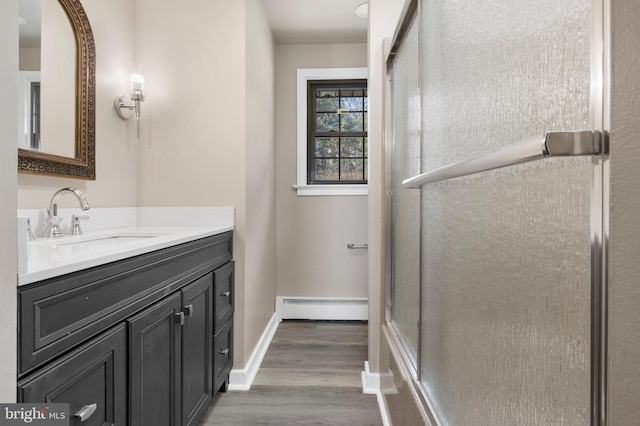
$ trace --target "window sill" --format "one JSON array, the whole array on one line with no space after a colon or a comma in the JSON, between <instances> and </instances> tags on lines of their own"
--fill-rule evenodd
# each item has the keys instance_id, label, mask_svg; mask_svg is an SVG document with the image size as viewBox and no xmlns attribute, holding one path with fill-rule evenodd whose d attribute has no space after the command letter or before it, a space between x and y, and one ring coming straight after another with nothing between
<instances>
[{"instance_id":1,"label":"window sill","mask_svg":"<svg viewBox=\"0 0 640 426\"><path fill-rule=\"evenodd\" d=\"M297 190L297 196L368 196L368 186L365 184L358 184L356 185L293 185L293 189Z\"/></svg>"}]
</instances>

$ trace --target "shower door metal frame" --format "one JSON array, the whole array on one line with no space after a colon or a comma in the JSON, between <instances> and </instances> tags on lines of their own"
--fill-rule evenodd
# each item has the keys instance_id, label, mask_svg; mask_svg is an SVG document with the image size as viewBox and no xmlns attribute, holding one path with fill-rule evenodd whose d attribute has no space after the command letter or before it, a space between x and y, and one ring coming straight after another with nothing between
<instances>
[{"instance_id":1,"label":"shower door metal frame","mask_svg":"<svg viewBox=\"0 0 640 426\"><path fill-rule=\"evenodd\" d=\"M608 402L607 383L608 353L608 262L610 189L610 167L606 140L610 130L610 0L590 0L591 29L590 50L590 72L591 76L590 95L590 106L592 126L594 131L602 134L605 141L602 152L592 154L590 192L591 290L590 377L590 414L592 426L604 426L608 424ZM393 308L392 257L389 253L393 250L392 243L392 214L393 199L390 185L386 185L386 198L387 218L386 222L387 277L387 299L386 320L406 363L411 360L402 340L391 324L391 313ZM393 38L391 50L387 58L387 69L392 70L395 56L401 47L408 28L414 18L420 15L420 0L410 0L405 6L400 23ZM414 378L422 391L420 396L425 407L431 407L419 378L421 366L420 360L422 315L420 307L417 355L414 366L409 362ZM393 155L396 142L393 138L393 122L391 122L386 135L391 144L387 149L387 155ZM419 302L421 307L422 297L422 283L419 282ZM422 68L422 56L419 50L419 73ZM388 161L386 173L392 173ZM418 32L422 31L423 26L419 25Z\"/></svg>"},{"instance_id":2,"label":"shower door metal frame","mask_svg":"<svg viewBox=\"0 0 640 426\"><path fill-rule=\"evenodd\" d=\"M610 171L608 154L598 157L592 157L592 172L590 202L591 220L591 423L594 426L604 426L608 424L608 263L610 195ZM611 125L610 118L610 41L611 37L610 14L610 0L591 0L590 6L591 14L591 111L594 129L599 130L605 135L609 134Z\"/></svg>"},{"instance_id":3,"label":"shower door metal frame","mask_svg":"<svg viewBox=\"0 0 640 426\"><path fill-rule=\"evenodd\" d=\"M435 411L433 406L420 382L420 360L422 348L422 336L420 332L422 321L422 300L423 296L422 283L422 274L419 274L417 307L418 311L418 328L416 354L415 360L392 322L393 304L393 270L392 243L393 239L392 216L393 207L392 166L391 160L394 155L396 144L394 132L393 109L392 94L393 62L395 57L402 45L407 34L408 30L414 19L419 19L421 10L421 4L419 0L408 0L405 4L401 16L400 22L391 41L391 45L385 60L386 66L386 97L385 113L387 121L385 128L385 218L385 285L386 289L385 318L387 334L393 339L395 351L402 359L404 368L414 381L413 394L420 403L423 414L428 420L431 425L440 425L439 420L434 416ZM418 66L419 74L422 67L422 55L418 56ZM420 229L419 246L421 251L422 243L422 229ZM422 27L418 21L419 40L421 37ZM417 168L421 169L421 155L419 155ZM419 208L422 209L422 200Z\"/></svg>"},{"instance_id":4,"label":"shower door metal frame","mask_svg":"<svg viewBox=\"0 0 640 426\"><path fill-rule=\"evenodd\" d=\"M387 296L385 317L390 330L396 341L407 366L416 379L420 376L420 369L421 341L420 324L422 324L422 311L421 307L422 297L422 286L420 280L418 284L418 329L416 355L415 359L411 355L404 342L397 331L392 325L393 301L393 274L394 268L392 254L393 250L392 243L393 232L391 219L393 210L392 161L386 161L385 177L386 212L385 235L387 236L386 243L386 278ZM393 74L393 60L404 41L410 26L420 15L420 0L409 0L404 7L400 24L396 30L386 59L387 71L386 75L387 83L387 88L392 94ZM385 140L392 142L385 144L385 153L388 159L394 158L396 144L394 131L395 125L393 118L393 96L387 96L387 112L390 119L389 125L385 127L386 131ZM422 69L422 56L418 54L418 71ZM422 247L422 232L420 232L420 239L419 246ZM420 39L421 26L418 20L418 30ZM418 169L422 160L418 157Z\"/></svg>"}]
</instances>

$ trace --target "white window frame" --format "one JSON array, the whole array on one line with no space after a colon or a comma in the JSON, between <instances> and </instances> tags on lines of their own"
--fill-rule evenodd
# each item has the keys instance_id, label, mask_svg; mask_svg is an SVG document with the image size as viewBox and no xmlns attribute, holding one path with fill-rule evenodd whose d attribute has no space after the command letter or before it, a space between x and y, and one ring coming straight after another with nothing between
<instances>
[{"instance_id":1,"label":"white window frame","mask_svg":"<svg viewBox=\"0 0 640 426\"><path fill-rule=\"evenodd\" d=\"M368 70L365 66L357 68L304 68L297 69L297 184L293 186L297 191L297 196L316 196L343 195L364 196L368 195L368 184L307 185L307 107L308 103L307 85L309 80L368 79Z\"/></svg>"}]
</instances>

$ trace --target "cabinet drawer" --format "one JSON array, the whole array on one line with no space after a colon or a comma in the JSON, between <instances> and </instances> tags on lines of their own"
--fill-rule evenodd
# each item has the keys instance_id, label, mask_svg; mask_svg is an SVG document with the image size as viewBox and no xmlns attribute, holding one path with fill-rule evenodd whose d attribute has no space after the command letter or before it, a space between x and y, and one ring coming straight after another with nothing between
<instances>
[{"instance_id":1,"label":"cabinet drawer","mask_svg":"<svg viewBox=\"0 0 640 426\"><path fill-rule=\"evenodd\" d=\"M234 262L232 261L227 264L217 269L214 273L214 296L215 300L214 317L214 330L219 330L222 325L230 318L232 317L234 310L234 299L235 295L234 290Z\"/></svg>"},{"instance_id":2,"label":"cabinet drawer","mask_svg":"<svg viewBox=\"0 0 640 426\"><path fill-rule=\"evenodd\" d=\"M19 326L19 375L26 373L52 358L162 298L196 278L228 262L232 255L232 234L227 232L143 255L48 280L18 290Z\"/></svg>"},{"instance_id":3,"label":"cabinet drawer","mask_svg":"<svg viewBox=\"0 0 640 426\"><path fill-rule=\"evenodd\" d=\"M233 364L233 318L226 322L214 336L214 396L224 383L228 381L228 375L232 368Z\"/></svg>"},{"instance_id":4,"label":"cabinet drawer","mask_svg":"<svg viewBox=\"0 0 640 426\"><path fill-rule=\"evenodd\" d=\"M123 325L91 341L62 358L18 383L18 398L19 402L70 403L70 425L96 426L111 425L126 425L127 378L126 359L126 333ZM86 414L84 421L74 415L84 410Z\"/></svg>"}]
</instances>

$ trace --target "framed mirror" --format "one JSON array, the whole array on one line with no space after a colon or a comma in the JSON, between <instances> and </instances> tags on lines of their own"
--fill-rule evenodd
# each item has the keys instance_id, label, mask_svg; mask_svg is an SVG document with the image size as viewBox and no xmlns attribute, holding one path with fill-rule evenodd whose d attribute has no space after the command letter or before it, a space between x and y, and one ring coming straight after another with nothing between
<instances>
[{"instance_id":1,"label":"framed mirror","mask_svg":"<svg viewBox=\"0 0 640 426\"><path fill-rule=\"evenodd\" d=\"M20 71L20 89L19 122L21 130L18 142L18 173L66 177L90 180L96 179L95 156L95 120L96 60L95 43L90 23L80 0L20 0L21 10L38 9L41 14L42 45L38 47L41 51L42 70ZM30 19L19 16L20 24L26 24ZM21 53L30 49L21 45Z\"/></svg>"}]
</instances>

